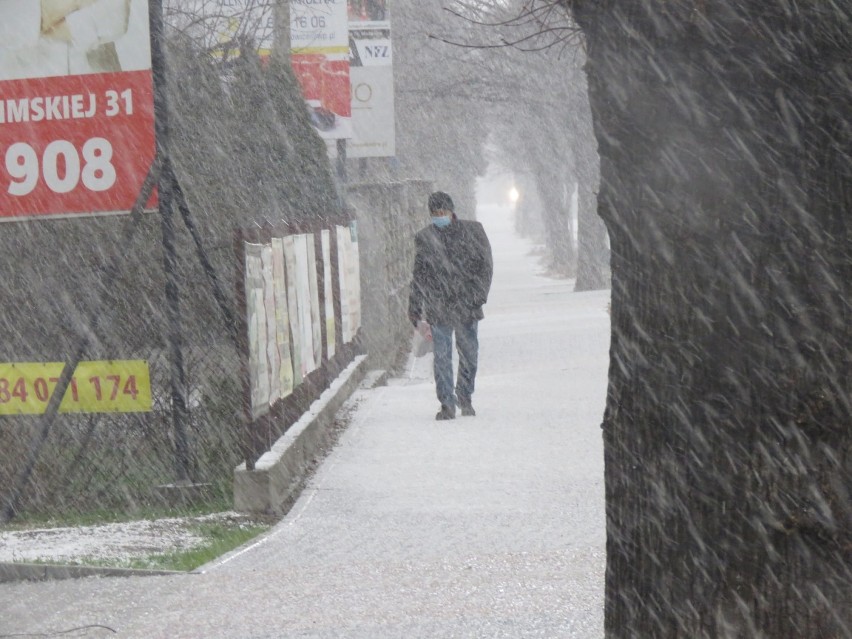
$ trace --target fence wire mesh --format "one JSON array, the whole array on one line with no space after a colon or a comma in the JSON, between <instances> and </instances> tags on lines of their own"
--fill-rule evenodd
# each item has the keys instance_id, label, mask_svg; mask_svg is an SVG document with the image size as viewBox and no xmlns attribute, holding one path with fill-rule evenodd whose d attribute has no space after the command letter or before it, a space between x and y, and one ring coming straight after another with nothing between
<instances>
[{"instance_id":1,"label":"fence wire mesh","mask_svg":"<svg viewBox=\"0 0 852 639\"><path fill-rule=\"evenodd\" d=\"M225 71L192 41L172 29L165 44L171 162L197 237L192 236L176 205L174 225L181 350L185 368L186 455L184 460L175 431L171 384L172 362L160 214L148 210L135 221L125 215L4 223L0 240L3 312L0 316L0 363L68 363L80 352L84 361L110 362L140 359L148 364L152 408L146 412L59 413L49 425L43 415L16 414L12 392L0 416L0 502L3 518L73 520L158 513L176 506L168 487L183 478L204 488L198 509L227 509L231 506L233 470L244 458L240 356L233 336L236 316L235 283L240 272L234 258L234 229L313 221L340 214L342 201L324 145L312 127L297 83L289 67L274 60L264 65L249 48L233 58ZM428 183L385 184L378 194L352 188L362 237L361 270L365 273L363 349L378 353L378 364L392 360L406 336L407 320L401 311L414 227L423 215ZM215 296L210 275L215 274L221 296ZM267 440L282 429L280 423L266 435ZM177 502L178 511L190 509L188 502ZM285 423L299 416L278 415Z\"/></svg>"},{"instance_id":2,"label":"fence wire mesh","mask_svg":"<svg viewBox=\"0 0 852 639\"><path fill-rule=\"evenodd\" d=\"M148 210L135 221L125 216L87 217L7 223L0 238L0 271L3 275L0 363L67 363L80 353L84 361L144 360L150 371L151 411L135 413L61 413L48 425L45 416L17 414L14 395L0 399L0 497L3 519L52 517L60 519L93 513L138 514L170 505L170 491L156 490L188 475L190 482L205 485L203 508L227 507L230 503L232 471L241 459L239 355L223 307L235 313L233 229L270 221L310 219L338 210L340 202L323 142L312 129L295 79L285 64L264 65L249 48L225 68L179 32L171 31L165 47L167 72L162 84L168 96L170 159L205 259L176 206L174 214L179 330L185 373L187 459L179 455L173 420L170 327L166 312L165 273L160 214ZM214 272L224 299L214 297L210 274Z\"/></svg>"}]
</instances>

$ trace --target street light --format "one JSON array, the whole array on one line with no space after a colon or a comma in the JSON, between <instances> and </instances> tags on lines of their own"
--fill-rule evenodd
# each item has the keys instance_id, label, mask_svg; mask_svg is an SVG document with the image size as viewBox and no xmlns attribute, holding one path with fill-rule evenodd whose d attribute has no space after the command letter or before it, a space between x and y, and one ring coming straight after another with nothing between
<instances>
[{"instance_id":1,"label":"street light","mask_svg":"<svg viewBox=\"0 0 852 639\"><path fill-rule=\"evenodd\" d=\"M512 204L515 205L519 199L520 195L519 191L513 186L509 191L509 198Z\"/></svg>"}]
</instances>

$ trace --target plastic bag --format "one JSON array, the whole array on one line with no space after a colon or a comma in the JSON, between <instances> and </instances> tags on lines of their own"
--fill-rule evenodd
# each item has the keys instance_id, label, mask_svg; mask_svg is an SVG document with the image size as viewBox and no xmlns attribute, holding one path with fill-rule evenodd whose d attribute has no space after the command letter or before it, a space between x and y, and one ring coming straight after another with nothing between
<instances>
[{"instance_id":1,"label":"plastic bag","mask_svg":"<svg viewBox=\"0 0 852 639\"><path fill-rule=\"evenodd\" d=\"M421 320L415 328L412 343L412 352L416 358L420 358L433 351L433 345L431 327L427 322Z\"/></svg>"}]
</instances>

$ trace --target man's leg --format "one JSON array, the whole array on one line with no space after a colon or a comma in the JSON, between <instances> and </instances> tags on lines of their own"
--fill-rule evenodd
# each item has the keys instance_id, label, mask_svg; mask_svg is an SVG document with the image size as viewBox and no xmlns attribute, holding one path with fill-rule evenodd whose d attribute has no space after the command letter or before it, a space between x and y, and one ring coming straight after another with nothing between
<instances>
[{"instance_id":1,"label":"man's leg","mask_svg":"<svg viewBox=\"0 0 852 639\"><path fill-rule=\"evenodd\" d=\"M447 408L446 412L454 414L456 401L453 391L453 372L452 353L453 327L446 325L431 325L433 341L434 357L433 366L437 396L443 408Z\"/></svg>"},{"instance_id":2,"label":"man's leg","mask_svg":"<svg viewBox=\"0 0 852 639\"><path fill-rule=\"evenodd\" d=\"M478 365L478 321L474 320L468 323L459 325L456 329L456 344L459 355L459 365L456 392L463 415L475 415L472 406L471 399L475 386L475 381Z\"/></svg>"}]
</instances>

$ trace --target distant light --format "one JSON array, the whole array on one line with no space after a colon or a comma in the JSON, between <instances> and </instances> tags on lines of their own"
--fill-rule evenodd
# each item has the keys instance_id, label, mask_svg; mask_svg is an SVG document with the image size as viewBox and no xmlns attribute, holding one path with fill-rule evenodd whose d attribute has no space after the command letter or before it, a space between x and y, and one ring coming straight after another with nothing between
<instances>
[{"instance_id":1,"label":"distant light","mask_svg":"<svg viewBox=\"0 0 852 639\"><path fill-rule=\"evenodd\" d=\"M520 194L518 190L514 187L512 187L509 192L509 198L510 200L513 204L517 202L520 196Z\"/></svg>"}]
</instances>

